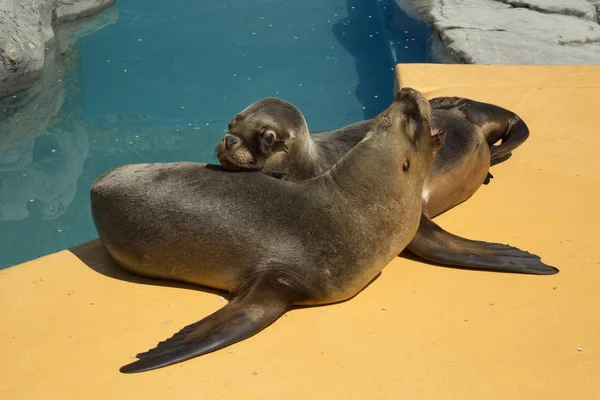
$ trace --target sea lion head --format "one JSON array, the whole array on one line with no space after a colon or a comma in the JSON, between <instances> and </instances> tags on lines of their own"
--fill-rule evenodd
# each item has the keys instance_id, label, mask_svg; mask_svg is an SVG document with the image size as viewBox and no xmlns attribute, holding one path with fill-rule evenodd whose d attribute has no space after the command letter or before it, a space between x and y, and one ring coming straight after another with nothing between
<instances>
[{"instance_id":1,"label":"sea lion head","mask_svg":"<svg viewBox=\"0 0 600 400\"><path fill-rule=\"evenodd\" d=\"M276 174L278 169L285 165L286 156L293 148L310 139L307 124L300 110L290 103L277 98L265 98L254 103L233 117L229 124L229 130L217 147L216 155L223 167L230 169L241 169Z\"/></svg>"},{"instance_id":2,"label":"sea lion head","mask_svg":"<svg viewBox=\"0 0 600 400\"><path fill-rule=\"evenodd\" d=\"M392 104L374 119L371 129L376 132L384 130L388 134L399 135L405 150L402 168L406 173L418 169L419 175L425 176L433 163L437 151L442 147L445 136L444 132L436 128L434 122L430 104L423 94L411 88L401 88L397 94ZM416 163L412 162L418 158L420 162Z\"/></svg>"}]
</instances>

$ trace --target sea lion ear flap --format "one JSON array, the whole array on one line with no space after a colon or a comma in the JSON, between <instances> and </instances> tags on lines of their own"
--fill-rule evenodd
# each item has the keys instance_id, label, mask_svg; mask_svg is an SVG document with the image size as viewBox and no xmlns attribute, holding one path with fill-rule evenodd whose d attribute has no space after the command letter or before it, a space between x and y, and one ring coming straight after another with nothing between
<instances>
[{"instance_id":1,"label":"sea lion ear flap","mask_svg":"<svg viewBox=\"0 0 600 400\"><path fill-rule=\"evenodd\" d=\"M288 138L286 139L278 139L273 142L271 146L271 150L274 152L283 151L284 153L288 153L291 142L295 139L295 135L294 133L290 131L286 131ZM285 134L281 136L285 136Z\"/></svg>"}]
</instances>

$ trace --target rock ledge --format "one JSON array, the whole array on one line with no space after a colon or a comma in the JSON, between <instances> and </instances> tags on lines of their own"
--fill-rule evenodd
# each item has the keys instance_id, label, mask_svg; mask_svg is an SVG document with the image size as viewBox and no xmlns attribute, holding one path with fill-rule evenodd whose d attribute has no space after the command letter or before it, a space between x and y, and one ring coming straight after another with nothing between
<instances>
[{"instance_id":1,"label":"rock ledge","mask_svg":"<svg viewBox=\"0 0 600 400\"><path fill-rule=\"evenodd\" d=\"M89 16L102 10L115 2L115 0L0 0L0 98L28 88L40 77L44 67L46 50L56 45L57 39L55 33L55 28L63 23Z\"/></svg>"},{"instance_id":2,"label":"rock ledge","mask_svg":"<svg viewBox=\"0 0 600 400\"><path fill-rule=\"evenodd\" d=\"M598 20L600 9L600 0L415 0L416 6L423 17L440 37L444 44L446 57L455 62L481 64L529 64L552 65L579 64L600 64L600 27Z\"/></svg>"}]
</instances>

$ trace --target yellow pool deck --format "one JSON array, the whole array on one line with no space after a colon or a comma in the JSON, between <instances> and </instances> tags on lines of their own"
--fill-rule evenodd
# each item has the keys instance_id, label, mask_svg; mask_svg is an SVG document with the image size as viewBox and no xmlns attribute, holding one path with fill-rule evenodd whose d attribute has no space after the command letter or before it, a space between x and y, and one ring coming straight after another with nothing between
<instances>
[{"instance_id":1,"label":"yellow pool deck","mask_svg":"<svg viewBox=\"0 0 600 400\"><path fill-rule=\"evenodd\" d=\"M293 310L258 335L220 351L181 364L141 374L123 375L117 370L135 354L148 349L186 325L198 320L226 304L217 294L173 286L158 285L123 272L108 261L97 243L81 247L76 251L85 262L66 250L0 272L0 399L299 399L524 400L541 399L598 400L600 395L600 216L597 209L600 201L600 66L495 66L411 64L397 66L400 84L421 90L429 96L464 96L514 109L528 124L532 136L507 162L491 168L495 178L464 203L435 220L449 231L469 238L508 243L541 255L544 261L562 270L555 276L525 276L443 268L403 258L395 259L375 282L351 301L331 306Z\"/></svg>"}]
</instances>

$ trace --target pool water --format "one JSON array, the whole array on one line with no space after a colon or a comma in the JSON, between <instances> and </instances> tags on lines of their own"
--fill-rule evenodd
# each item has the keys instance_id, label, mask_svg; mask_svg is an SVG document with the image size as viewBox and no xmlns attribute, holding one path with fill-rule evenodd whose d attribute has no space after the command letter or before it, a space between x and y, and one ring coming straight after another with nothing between
<instances>
[{"instance_id":1,"label":"pool water","mask_svg":"<svg viewBox=\"0 0 600 400\"><path fill-rule=\"evenodd\" d=\"M96 19L115 15L113 23L79 39L70 55L69 66L61 75L64 97L57 110L49 111L53 104L44 104L23 116L23 120L41 118L40 113L50 113L43 131L36 131L34 123L27 138L0 143L0 269L97 238L89 208L89 189L94 180L108 169L127 163L185 161L215 162L214 150L232 116L259 98L274 96L291 101L303 111L312 132L332 130L378 114L392 101L393 67L397 62L433 62L432 45L435 39L427 25L406 15L393 0L311 0L295 1L273 0L206 0L199 2L176 0L120 0Z\"/></svg>"}]
</instances>

